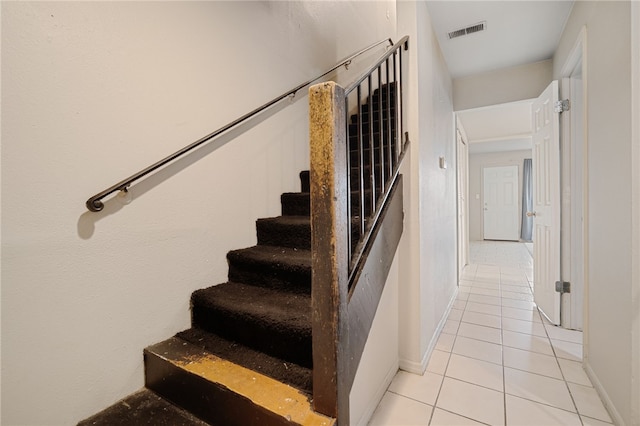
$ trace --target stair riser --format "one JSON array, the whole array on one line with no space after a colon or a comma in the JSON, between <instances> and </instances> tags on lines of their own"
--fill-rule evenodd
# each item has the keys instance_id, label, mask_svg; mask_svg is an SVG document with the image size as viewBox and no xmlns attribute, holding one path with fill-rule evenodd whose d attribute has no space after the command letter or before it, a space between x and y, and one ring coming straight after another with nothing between
<instances>
[{"instance_id":1,"label":"stair riser","mask_svg":"<svg viewBox=\"0 0 640 426\"><path fill-rule=\"evenodd\" d=\"M310 224L293 226L278 225L263 221L258 221L256 225L258 245L266 245L282 247L301 248L309 251L311 247L311 239Z\"/></svg>"},{"instance_id":2,"label":"stair riser","mask_svg":"<svg viewBox=\"0 0 640 426\"><path fill-rule=\"evenodd\" d=\"M283 194L282 203L282 215L310 215L310 193L294 193L290 194ZM357 209L360 205L360 201L359 197L355 196L356 192L354 190L352 200L352 208ZM371 197L366 195L365 202L365 207L369 210L371 206ZM352 180L352 184L355 188L357 184L357 180ZM370 186L369 184L365 185L365 190ZM292 195L285 198L283 195ZM356 177L351 179L357 179Z\"/></svg>"},{"instance_id":3,"label":"stair riser","mask_svg":"<svg viewBox=\"0 0 640 426\"><path fill-rule=\"evenodd\" d=\"M293 245L289 245L291 242L291 234L295 232L297 240L295 247L310 250L311 246L311 228L309 223L305 228L304 233L297 229L294 231L289 231L283 228L285 227L263 226L258 232L258 245L268 245L280 247L293 247ZM359 237L359 222L355 221L352 225L352 241L354 245ZM354 208L353 215L357 215Z\"/></svg>"},{"instance_id":4,"label":"stair riser","mask_svg":"<svg viewBox=\"0 0 640 426\"><path fill-rule=\"evenodd\" d=\"M295 363L304 367L312 367L312 353L311 330L304 334L300 333L294 334L288 330L277 327L272 327L261 318L243 317L236 316L234 312L229 312L225 310L194 305L192 309L192 325L210 332L215 333L226 339L232 340L278 358Z\"/></svg>"},{"instance_id":5,"label":"stair riser","mask_svg":"<svg viewBox=\"0 0 640 426\"><path fill-rule=\"evenodd\" d=\"M229 270L228 277L230 282L239 282L262 286L268 288L281 289L294 292L310 294L311 290L311 268L303 270L290 271L279 268L277 263L266 265L247 264L241 260L229 260Z\"/></svg>"},{"instance_id":6,"label":"stair riser","mask_svg":"<svg viewBox=\"0 0 640 426\"><path fill-rule=\"evenodd\" d=\"M211 382L191 373L156 355L145 350L145 386L212 425L242 426L251 425L259 426L264 425L276 426L293 424L255 404L247 398L237 394L217 383Z\"/></svg>"}]
</instances>

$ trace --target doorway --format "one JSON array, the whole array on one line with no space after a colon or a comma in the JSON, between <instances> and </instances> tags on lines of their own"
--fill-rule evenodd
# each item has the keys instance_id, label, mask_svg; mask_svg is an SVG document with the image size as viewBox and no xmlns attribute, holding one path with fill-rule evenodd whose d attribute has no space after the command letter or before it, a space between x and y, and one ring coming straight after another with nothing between
<instances>
[{"instance_id":1,"label":"doorway","mask_svg":"<svg viewBox=\"0 0 640 426\"><path fill-rule=\"evenodd\" d=\"M519 178L517 165L510 166L488 167L483 168L483 220L484 240L519 241L519 192L518 188Z\"/></svg>"},{"instance_id":2,"label":"doorway","mask_svg":"<svg viewBox=\"0 0 640 426\"><path fill-rule=\"evenodd\" d=\"M562 311L561 326L571 329L583 330L585 326L584 316L586 300L585 295L587 283L587 244L586 231L587 213L586 147L587 139L585 109L586 70L583 64L584 54L586 50L586 28L583 28L562 70L561 98L570 100L570 109L561 114L562 193L563 197L562 204L561 271L563 281L570 282L570 292L562 294Z\"/></svg>"}]
</instances>

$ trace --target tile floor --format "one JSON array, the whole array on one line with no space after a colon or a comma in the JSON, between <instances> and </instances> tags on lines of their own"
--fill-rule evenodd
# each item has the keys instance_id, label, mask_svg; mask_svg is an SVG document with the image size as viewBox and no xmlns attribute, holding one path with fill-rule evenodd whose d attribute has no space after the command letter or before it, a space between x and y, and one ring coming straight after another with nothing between
<instances>
[{"instance_id":1,"label":"tile floor","mask_svg":"<svg viewBox=\"0 0 640 426\"><path fill-rule=\"evenodd\" d=\"M370 421L370 425L526 425L538 426L563 425L597 426L611 424L611 419L582 368L582 333L551 326L539 314L534 305L530 285L532 274L532 260L530 252L524 244L503 242L477 242L470 245L470 264L464 271L457 298L423 375L417 375L401 371L397 373Z\"/></svg>"}]
</instances>

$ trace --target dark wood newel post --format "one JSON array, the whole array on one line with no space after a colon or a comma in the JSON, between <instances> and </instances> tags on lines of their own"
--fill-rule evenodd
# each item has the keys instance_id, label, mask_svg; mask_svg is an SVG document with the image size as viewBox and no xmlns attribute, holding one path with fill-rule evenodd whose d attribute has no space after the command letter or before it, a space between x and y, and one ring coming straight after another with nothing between
<instances>
[{"instance_id":1,"label":"dark wood newel post","mask_svg":"<svg viewBox=\"0 0 640 426\"><path fill-rule=\"evenodd\" d=\"M332 81L312 86L309 91L310 139L310 159L312 255L312 315L313 369L313 406L316 411L337 418L340 426L349 424L349 394L350 388L347 357L348 349L347 307L348 277L348 230L349 217L347 207L346 123L344 89Z\"/></svg>"}]
</instances>

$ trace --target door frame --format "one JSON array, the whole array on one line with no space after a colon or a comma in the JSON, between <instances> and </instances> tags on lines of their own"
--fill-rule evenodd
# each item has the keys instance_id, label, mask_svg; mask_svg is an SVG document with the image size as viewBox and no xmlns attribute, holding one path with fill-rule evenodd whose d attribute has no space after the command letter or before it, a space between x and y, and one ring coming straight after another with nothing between
<instances>
[{"instance_id":1,"label":"door frame","mask_svg":"<svg viewBox=\"0 0 640 426\"><path fill-rule=\"evenodd\" d=\"M455 113L455 130L457 168L456 179L456 189L457 195L456 199L457 213L457 234L458 248L457 252L458 258L458 284L464 268L469 262L469 223L468 219L469 209L469 201L468 197L469 193L468 186L469 167L468 158L468 139L462 124ZM461 200L464 200L464 204Z\"/></svg>"},{"instance_id":2,"label":"door frame","mask_svg":"<svg viewBox=\"0 0 640 426\"><path fill-rule=\"evenodd\" d=\"M571 282L571 292L561 294L561 326L565 328L577 328L582 322L582 330L586 331L588 315L588 252L588 187L587 170L588 164L587 87L587 28L583 26L560 72L561 81L560 88L561 99L569 99L572 104L570 110L562 113L560 117L561 135L561 265L561 280ZM581 102L573 102L574 71L581 66ZM573 125L577 114L581 114L581 129L576 131ZM588 333L583 333L584 354L588 345ZM582 155L579 166L576 162L575 154L581 150ZM573 200L580 198L582 202L578 206ZM582 223L580 227L579 211L582 211ZM581 275L583 280L581 284L575 279ZM582 240L582 247L577 246L578 240ZM575 172L581 170L581 176L577 176ZM578 314L582 318L575 318Z\"/></svg>"}]
</instances>

